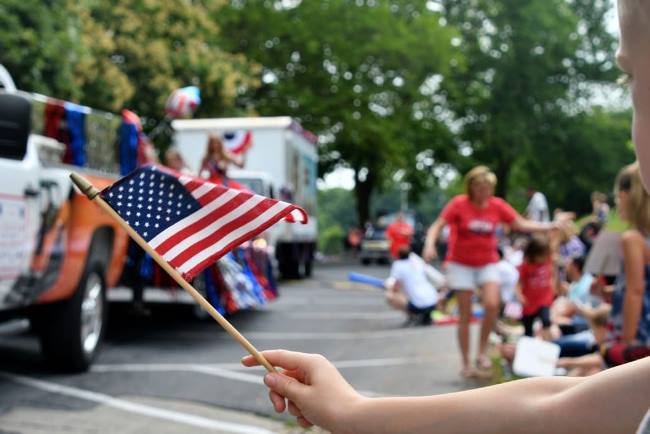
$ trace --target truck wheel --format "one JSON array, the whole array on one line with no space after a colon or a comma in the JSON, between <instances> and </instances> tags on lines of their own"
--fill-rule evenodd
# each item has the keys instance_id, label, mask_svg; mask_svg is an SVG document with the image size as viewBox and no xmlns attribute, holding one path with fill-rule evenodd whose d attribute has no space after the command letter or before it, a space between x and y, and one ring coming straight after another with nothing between
<instances>
[{"instance_id":1,"label":"truck wheel","mask_svg":"<svg viewBox=\"0 0 650 434\"><path fill-rule=\"evenodd\" d=\"M299 279L300 277L299 262L289 259L283 264L281 274L283 278L288 280L295 279Z\"/></svg>"},{"instance_id":2,"label":"truck wheel","mask_svg":"<svg viewBox=\"0 0 650 434\"><path fill-rule=\"evenodd\" d=\"M278 246L277 256L279 272L283 279L300 279L299 258L295 251L295 246L288 244L282 244Z\"/></svg>"},{"instance_id":3,"label":"truck wheel","mask_svg":"<svg viewBox=\"0 0 650 434\"><path fill-rule=\"evenodd\" d=\"M42 307L42 311L34 318L41 343L41 349L47 364L64 371L71 372L81 372L87 370L98 352L105 328L107 313L106 288L102 266L98 264L92 264L87 267L73 296L67 300Z\"/></svg>"}]
</instances>

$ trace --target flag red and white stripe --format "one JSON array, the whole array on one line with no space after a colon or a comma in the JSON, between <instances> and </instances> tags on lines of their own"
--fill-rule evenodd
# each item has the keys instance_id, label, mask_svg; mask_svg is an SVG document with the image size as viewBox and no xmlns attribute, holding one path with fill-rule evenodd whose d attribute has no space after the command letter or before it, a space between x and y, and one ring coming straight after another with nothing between
<instances>
[{"instance_id":1,"label":"flag red and white stripe","mask_svg":"<svg viewBox=\"0 0 650 434\"><path fill-rule=\"evenodd\" d=\"M102 192L102 196L150 245L159 254L188 280L238 245L259 234L281 219L291 222L307 223L307 214L300 208L292 204L207 182L203 179L181 175L165 168L150 166L135 171Z\"/></svg>"}]
</instances>

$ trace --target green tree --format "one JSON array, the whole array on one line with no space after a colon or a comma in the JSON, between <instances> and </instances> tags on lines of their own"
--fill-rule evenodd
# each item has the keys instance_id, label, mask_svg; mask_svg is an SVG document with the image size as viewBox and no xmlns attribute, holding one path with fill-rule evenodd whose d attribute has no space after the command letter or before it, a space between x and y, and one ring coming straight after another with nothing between
<instances>
[{"instance_id":1,"label":"green tree","mask_svg":"<svg viewBox=\"0 0 650 434\"><path fill-rule=\"evenodd\" d=\"M613 55L614 37L605 30L605 15L611 8L611 2L603 0L531 0L524 2L516 0L440 0L446 19L460 29L461 37L456 41L466 55L467 65L448 81L453 108L462 124L460 141L466 155L472 154L460 168L463 172L470 164L482 163L491 166L499 178L497 194L506 196L512 170L520 164L532 170L540 165L529 159L552 156L551 148L566 144L569 155L574 147L585 149L587 143L562 141L554 143L564 133L560 130L571 122L585 118L575 115L583 110L595 85L611 81L615 74ZM537 184L544 185L552 172L545 169L530 174ZM585 169L576 166L574 174L579 177ZM587 136L578 134L572 139L587 140ZM589 118L593 121L603 120L603 116Z\"/></svg>"},{"instance_id":2,"label":"green tree","mask_svg":"<svg viewBox=\"0 0 650 434\"><path fill-rule=\"evenodd\" d=\"M127 107L153 122L162 118L165 100L173 90L193 83L201 88L203 101L197 116L214 116L242 112L236 100L250 88L258 85L256 65L249 62L240 54L227 53L218 44L219 29L210 17L218 14L224 1L200 2L196 1L168 2L149 0L103 1L91 0L50 2L6 0L0 3L0 60L15 77L19 87L113 111Z\"/></svg>"},{"instance_id":3,"label":"green tree","mask_svg":"<svg viewBox=\"0 0 650 434\"><path fill-rule=\"evenodd\" d=\"M352 191L341 188L329 188L331 189L318 190L318 203L317 214L319 230L319 249L325 253L332 254L341 252L344 244L344 239L349 228L354 226L358 226L354 214L350 212L351 204L355 199Z\"/></svg>"},{"instance_id":4,"label":"green tree","mask_svg":"<svg viewBox=\"0 0 650 434\"><path fill-rule=\"evenodd\" d=\"M542 137L536 140L543 141L546 146L531 149L528 158L522 160L515 166L511 180L511 187L531 185L544 192L547 196L550 206L571 210L582 214L591 212L590 194L595 190L606 192L612 191L615 176L623 166L634 161L635 157L632 146L625 146L629 143L631 116L630 111L618 112L610 112L598 108L567 117L561 117L554 123L542 124L536 133ZM516 193L516 187L510 190Z\"/></svg>"},{"instance_id":5,"label":"green tree","mask_svg":"<svg viewBox=\"0 0 650 434\"><path fill-rule=\"evenodd\" d=\"M441 115L445 111L446 101L437 94L442 78L452 66L463 63L450 44L456 32L441 22L439 14L426 8L424 1L369 1L333 0L293 2L289 7L279 1L232 1L218 18L228 51L239 52L263 66L261 87L250 95L250 103L261 115L288 115L298 118L304 126L320 135L321 175L338 166L348 166L354 171L357 218L361 222L368 220L370 196L400 169L404 169L415 190L424 184L424 177L415 171L418 156L435 154L435 160L447 160L452 151L448 144L450 135ZM419 170L424 171L430 167L423 163Z\"/></svg>"},{"instance_id":6,"label":"green tree","mask_svg":"<svg viewBox=\"0 0 650 434\"><path fill-rule=\"evenodd\" d=\"M0 61L10 72L19 88L47 94L55 94L73 99L81 96L81 92L75 85L75 66L74 61L83 56L83 46L74 33L74 17L68 16L66 7L52 7L51 2L44 2L36 0L7 0L0 3Z\"/></svg>"},{"instance_id":7,"label":"green tree","mask_svg":"<svg viewBox=\"0 0 650 434\"><path fill-rule=\"evenodd\" d=\"M257 82L254 77L257 68L241 55L229 54L218 45L219 28L209 17L219 14L224 1L199 2L195 1L165 2L151 0L101 1L86 0L84 4L95 25L89 28L93 35L109 36L113 44L103 51L128 79L135 89L125 104L146 118L162 119L165 100L174 89L192 84L200 86L203 101L196 116L212 116L236 113L236 98L250 87L255 87Z\"/></svg>"}]
</instances>

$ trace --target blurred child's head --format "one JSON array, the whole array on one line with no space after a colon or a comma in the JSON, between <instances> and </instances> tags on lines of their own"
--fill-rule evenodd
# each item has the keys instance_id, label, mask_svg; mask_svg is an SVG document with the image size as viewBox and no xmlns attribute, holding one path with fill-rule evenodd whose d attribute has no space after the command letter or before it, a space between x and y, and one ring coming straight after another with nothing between
<instances>
[{"instance_id":1,"label":"blurred child's head","mask_svg":"<svg viewBox=\"0 0 650 434\"><path fill-rule=\"evenodd\" d=\"M410 246L408 246L404 245L406 246L401 246L398 250L398 258L401 259L407 259L409 256L411 252Z\"/></svg>"},{"instance_id":2,"label":"blurred child's head","mask_svg":"<svg viewBox=\"0 0 650 434\"><path fill-rule=\"evenodd\" d=\"M607 203L607 196L603 193L598 191L594 191L591 195L591 201L594 206L594 207L599 206L605 203Z\"/></svg>"},{"instance_id":3,"label":"blurred child's head","mask_svg":"<svg viewBox=\"0 0 650 434\"><path fill-rule=\"evenodd\" d=\"M638 163L633 163L623 168L619 173L615 183L616 203L617 209L621 219L630 223L632 227L646 234L650 234L650 196L644 189L642 182Z\"/></svg>"},{"instance_id":4,"label":"blurred child's head","mask_svg":"<svg viewBox=\"0 0 650 434\"><path fill-rule=\"evenodd\" d=\"M578 230L575 224L573 223L567 223L569 224L564 224L559 231L559 235L560 241L561 243L565 243L572 239L572 238L578 234Z\"/></svg>"},{"instance_id":5,"label":"blurred child's head","mask_svg":"<svg viewBox=\"0 0 650 434\"><path fill-rule=\"evenodd\" d=\"M181 155L177 148L171 147L165 153L165 164L172 169L177 171L181 171L185 168L185 164Z\"/></svg>"},{"instance_id":6,"label":"blurred child's head","mask_svg":"<svg viewBox=\"0 0 650 434\"><path fill-rule=\"evenodd\" d=\"M548 260L551 254L551 250L550 243L548 237L541 235L533 235L529 241L524 250L524 255L526 262L533 263L539 263L544 262Z\"/></svg>"},{"instance_id":7,"label":"blurred child's head","mask_svg":"<svg viewBox=\"0 0 650 434\"><path fill-rule=\"evenodd\" d=\"M585 262L585 258L582 256L576 256L571 259L568 264L566 270L569 280L573 282L579 280L582 276Z\"/></svg>"}]
</instances>

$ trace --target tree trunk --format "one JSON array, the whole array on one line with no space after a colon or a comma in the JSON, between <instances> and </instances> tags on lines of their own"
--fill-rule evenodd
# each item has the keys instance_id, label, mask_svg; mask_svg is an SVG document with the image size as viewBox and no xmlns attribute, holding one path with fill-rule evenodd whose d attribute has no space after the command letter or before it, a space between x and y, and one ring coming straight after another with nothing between
<instances>
[{"instance_id":1,"label":"tree trunk","mask_svg":"<svg viewBox=\"0 0 650 434\"><path fill-rule=\"evenodd\" d=\"M362 228L370 219L370 197L375 188L376 179L373 171L369 170L366 177L363 181L359 179L359 173L360 169L354 169L355 185L354 190L356 201L357 215L359 224Z\"/></svg>"},{"instance_id":2,"label":"tree trunk","mask_svg":"<svg viewBox=\"0 0 650 434\"><path fill-rule=\"evenodd\" d=\"M506 199L508 188L508 184L511 167L512 162L505 159L499 159L497 165L494 169L495 174L497 177L497 184L495 194L501 198Z\"/></svg>"}]
</instances>

